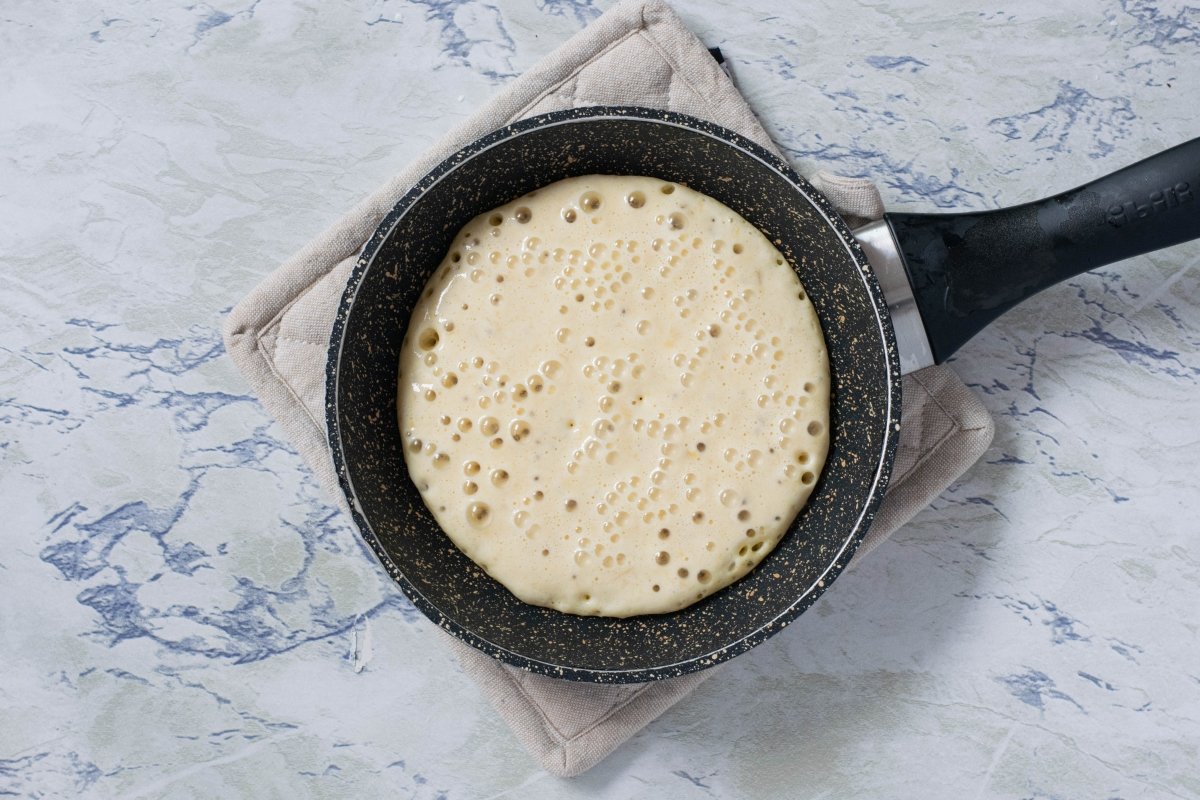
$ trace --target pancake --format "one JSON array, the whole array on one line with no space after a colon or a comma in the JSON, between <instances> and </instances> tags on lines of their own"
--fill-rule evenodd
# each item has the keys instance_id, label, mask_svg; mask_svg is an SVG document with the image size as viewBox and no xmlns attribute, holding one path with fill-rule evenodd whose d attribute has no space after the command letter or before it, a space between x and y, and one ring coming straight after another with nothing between
<instances>
[{"instance_id":1,"label":"pancake","mask_svg":"<svg viewBox=\"0 0 1200 800\"><path fill-rule=\"evenodd\" d=\"M795 271L760 231L725 205L681 185L647 177L589 175L560 181L475 218L456 237L413 311L399 364L398 413L409 473L440 526L454 544L523 602L574 614L621 617L677 611L740 579L773 550L811 494L828 453L830 367L817 316Z\"/></svg>"}]
</instances>

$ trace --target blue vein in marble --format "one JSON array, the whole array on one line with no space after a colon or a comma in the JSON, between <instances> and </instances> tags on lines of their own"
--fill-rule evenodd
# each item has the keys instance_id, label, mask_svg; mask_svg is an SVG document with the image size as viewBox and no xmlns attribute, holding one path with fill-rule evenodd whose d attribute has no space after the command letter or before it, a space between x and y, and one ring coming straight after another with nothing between
<instances>
[{"instance_id":1,"label":"blue vein in marble","mask_svg":"<svg viewBox=\"0 0 1200 800\"><path fill-rule=\"evenodd\" d=\"M1115 353L1128 363L1147 369L1147 371L1163 373L1175 378L1181 378L1196 384L1200 378L1200 367L1187 365L1182 362L1178 351L1153 347L1143 342L1118 336L1104 326L1112 325L1093 318L1091 327L1077 331L1068 331L1061 334L1064 338L1083 338Z\"/></svg>"},{"instance_id":2,"label":"blue vein in marble","mask_svg":"<svg viewBox=\"0 0 1200 800\"><path fill-rule=\"evenodd\" d=\"M160 663L154 667L154 672L163 678L166 682L183 688L196 690L208 696L219 706L232 709L239 719L253 726L260 726L267 731L276 733L297 730L300 726L290 722L268 720L251 712L237 709L232 699L217 692L200 683L185 679L185 674L191 674L189 669ZM253 740L263 737L257 733L243 734L244 739ZM224 731L208 734L211 739L221 735Z\"/></svg>"},{"instance_id":3,"label":"blue vein in marble","mask_svg":"<svg viewBox=\"0 0 1200 800\"><path fill-rule=\"evenodd\" d=\"M1104 680L1088 673L1078 670L1077 675L1098 687L1111 692L1116 691L1116 687Z\"/></svg>"},{"instance_id":4,"label":"blue vein in marble","mask_svg":"<svg viewBox=\"0 0 1200 800\"><path fill-rule=\"evenodd\" d=\"M672 774L688 782L698 788L705 789L708 794L712 794L710 785L704 782L705 779L711 777L717 773L701 776L694 776L683 770L674 770Z\"/></svg>"},{"instance_id":5,"label":"blue vein in marble","mask_svg":"<svg viewBox=\"0 0 1200 800\"><path fill-rule=\"evenodd\" d=\"M1084 624L1064 612L1054 603L1036 595L1033 601L1001 594L970 594L961 591L955 596L963 598L998 600L1004 608L1015 613L1028 624L1033 625L1035 621L1050 629L1051 644L1058 645L1070 642L1091 642L1091 637L1076 630L1076 626Z\"/></svg>"},{"instance_id":6,"label":"blue vein in marble","mask_svg":"<svg viewBox=\"0 0 1200 800\"><path fill-rule=\"evenodd\" d=\"M7 431L15 430L19 426L46 426L63 433L71 432L83 424L83 419L72 415L67 409L50 408L28 403L19 402L14 398L0 399L0 427Z\"/></svg>"},{"instance_id":7,"label":"blue vein in marble","mask_svg":"<svg viewBox=\"0 0 1200 800\"><path fill-rule=\"evenodd\" d=\"M915 73L930 65L911 56L890 56L876 55L866 57L866 62L875 69L891 71L899 70L905 67L909 67L908 72Z\"/></svg>"},{"instance_id":8,"label":"blue vein in marble","mask_svg":"<svg viewBox=\"0 0 1200 800\"><path fill-rule=\"evenodd\" d=\"M106 29L115 23L120 22L127 22L129 21L122 18L107 18L101 20L101 28L91 31L89 35L92 40L98 43L103 43L102 29Z\"/></svg>"},{"instance_id":9,"label":"blue vein in marble","mask_svg":"<svg viewBox=\"0 0 1200 800\"><path fill-rule=\"evenodd\" d=\"M994 502L986 498L978 496L972 496L964 499L965 504L978 505L987 507L991 509L998 515L1005 520L1009 519Z\"/></svg>"},{"instance_id":10,"label":"blue vein in marble","mask_svg":"<svg viewBox=\"0 0 1200 800\"><path fill-rule=\"evenodd\" d=\"M305 553L302 567L276 591L237 575L231 593L239 599L231 609L204 609L191 605L158 608L143 606L137 595L142 584L127 580L125 568L109 559L115 547L130 534L147 534L158 544L166 569L189 577L199 569L211 569L208 553L191 542L172 543L168 535L184 514L206 471L201 470L173 507L153 508L143 501L130 502L89 523L68 523L81 537L45 546L39 556L56 567L68 581L85 582L103 573L108 577L78 593L77 601L93 609L100 618L100 627L92 633L112 646L129 639L146 637L176 652L231 659L238 663L259 660L308 643L348 633L361 617L372 618L392 609L410 621L420 615L399 593L389 592L383 601L362 612L337 612L327 590L306 577L315 559L321 536L311 535L342 521L333 507L312 511L303 525L283 520L283 526L301 536ZM211 632L173 640L157 632L165 618L188 619ZM285 618L284 607L297 605L309 607L308 624ZM67 525L59 513L53 518L59 531ZM155 582L163 573L156 573L145 582Z\"/></svg>"},{"instance_id":11,"label":"blue vein in marble","mask_svg":"<svg viewBox=\"0 0 1200 800\"><path fill-rule=\"evenodd\" d=\"M415 790L410 797L414 800L448 800L448 790L427 788L428 780L425 776L418 772L409 773L406 761L402 759L387 764L383 769L398 770L407 776ZM428 794L430 790L434 794Z\"/></svg>"},{"instance_id":12,"label":"blue vein in marble","mask_svg":"<svg viewBox=\"0 0 1200 800\"><path fill-rule=\"evenodd\" d=\"M153 509L142 500L126 503L90 523L70 523L83 538L61 541L44 547L39 555L42 560L55 566L68 581L83 581L89 579L108 566L108 558L114 548L131 532L147 533L158 542L167 566L177 572L191 574L194 570L192 563L208 555L190 543L173 547L165 542L165 537L179 520L200 483L194 478L175 506L167 509ZM57 521L67 513L73 518L78 510L85 510L81 504L75 503L67 510L51 517L47 524L58 522L53 531L58 532L68 523Z\"/></svg>"},{"instance_id":13,"label":"blue vein in marble","mask_svg":"<svg viewBox=\"0 0 1200 800\"><path fill-rule=\"evenodd\" d=\"M1034 463L1007 453L1002 453L999 458L986 461L985 463L992 465L1026 465Z\"/></svg>"},{"instance_id":14,"label":"blue vein in marble","mask_svg":"<svg viewBox=\"0 0 1200 800\"><path fill-rule=\"evenodd\" d=\"M481 3L476 0L407 0L406 5L414 5L423 8L427 20L439 26L442 54L454 62L475 71L495 84L518 75L511 62L516 50L516 43L504 24L503 13L494 5ZM399 17L389 17L381 14L365 23L369 26L400 22ZM480 33L469 35L467 28Z\"/></svg>"},{"instance_id":15,"label":"blue vein in marble","mask_svg":"<svg viewBox=\"0 0 1200 800\"><path fill-rule=\"evenodd\" d=\"M975 556L984 560L994 562L995 560L989 553L989 546L978 544L972 541L959 539L957 543L962 546L971 551Z\"/></svg>"},{"instance_id":16,"label":"blue vein in marble","mask_svg":"<svg viewBox=\"0 0 1200 800\"><path fill-rule=\"evenodd\" d=\"M47 372L51 371L48 367L23 352L17 351L5 346L0 346L0 352L7 353L25 362L38 369Z\"/></svg>"},{"instance_id":17,"label":"blue vein in marble","mask_svg":"<svg viewBox=\"0 0 1200 800\"><path fill-rule=\"evenodd\" d=\"M143 375L151 371L158 371L177 376L181 375L221 356L225 352L218 336L200 338L188 337L159 339L148 345L112 341L98 338L95 345L67 347L60 351L67 356L76 356L86 360L125 356L138 368L128 373L127 377Z\"/></svg>"},{"instance_id":18,"label":"blue vein in marble","mask_svg":"<svg viewBox=\"0 0 1200 800\"><path fill-rule=\"evenodd\" d=\"M961 184L957 180L962 174L958 168L951 168L948 179L916 170L912 160L902 161L869 145L863 145L856 136L848 142L829 142L819 133L786 131L781 146L793 158L814 164L847 177L867 177L893 190L900 198L931 203L938 207L962 210L983 205L984 195ZM858 120L864 130L870 130L873 123L865 116L899 121L899 116L872 115L868 112Z\"/></svg>"},{"instance_id":19,"label":"blue vein in marble","mask_svg":"<svg viewBox=\"0 0 1200 800\"><path fill-rule=\"evenodd\" d=\"M1071 151L1084 151L1093 159L1104 157L1114 151L1114 143L1129 136L1137 117L1128 98L1098 96L1067 81L1059 83L1057 96L1049 103L1030 111L991 119L988 124L989 128L1010 140L1023 140L1034 143L1036 149L1056 155ZM1091 137L1085 146L1080 133L1080 127Z\"/></svg>"},{"instance_id":20,"label":"blue vein in marble","mask_svg":"<svg viewBox=\"0 0 1200 800\"><path fill-rule=\"evenodd\" d=\"M1071 703L1082 713L1087 713L1081 705L1070 696L1058 689L1054 680L1039 670L1028 668L1024 673L1002 676L995 679L1006 686L1011 694L1023 703L1044 712L1047 699L1056 699Z\"/></svg>"},{"instance_id":21,"label":"blue vein in marble","mask_svg":"<svg viewBox=\"0 0 1200 800\"><path fill-rule=\"evenodd\" d=\"M197 463L215 467L226 467L264 472L274 472L268 460L271 455L278 453L296 456L297 452L290 444L269 434L270 423L266 423L254 429L251 435L233 442L198 448L193 452Z\"/></svg>"},{"instance_id":22,"label":"blue vein in marble","mask_svg":"<svg viewBox=\"0 0 1200 800\"><path fill-rule=\"evenodd\" d=\"M1083 339L1112 352L1126 362L1150 373L1164 375L1194 384L1200 383L1200 366L1186 362L1179 351L1150 344L1145 340L1150 337L1127 315L1126 308L1140 299L1140 295L1126 286L1121 276L1113 271L1095 271L1070 282L1090 324L1074 330L1053 331L1034 336L1029 346L1017 346L1012 349L1023 360L1009 369L1023 376L1023 384L1014 391L1010 384L995 379L989 384L972 383L968 385L985 394L1009 397L1008 408L997 411L1002 415L1023 419L1022 429L1039 437L1034 443L1040 456L1051 467L1050 474L1063 478L1081 478L1106 493L1114 504L1128 503L1131 499L1112 487L1102 478L1089 472L1076 460L1069 465L1062 464L1056 451L1062 447L1061 440L1042 423L1029 423L1031 417L1046 417L1058 424L1061 433L1081 440L1087 433L1071 429L1041 404L1035 380L1039 349L1056 339ZM1190 344L1196 340L1188 325L1164 299L1158 299L1148 305L1167 318ZM1030 463L1024 459L1007 456L995 463ZM1033 405L1022 401L1022 394L1038 402ZM1186 267L1176 274L1187 274ZM1110 303L1115 297L1120 303Z\"/></svg>"},{"instance_id":23,"label":"blue vein in marble","mask_svg":"<svg viewBox=\"0 0 1200 800\"><path fill-rule=\"evenodd\" d=\"M960 210L982 207L986 196L959 183L960 170L951 167L949 177L927 174L915 168L912 160L901 160L865 142L863 137L850 134L831 142L820 132L799 129L781 124L770 131L774 140L793 159L849 177L868 177L896 192L899 197L913 201L932 203L938 207ZM861 102L858 93L851 88L820 85L814 87L824 96L835 103L846 118L846 131L865 131L910 123L902 112L907 99L903 92L888 95L889 108ZM797 80L796 63L783 54L767 58L744 57L740 60L763 67L784 80ZM870 56L866 58L868 65L881 70L899 70L906 66L915 71L929 65L911 56ZM772 40L794 52L801 52L804 47L796 40L777 33Z\"/></svg>"},{"instance_id":24,"label":"blue vein in marble","mask_svg":"<svg viewBox=\"0 0 1200 800\"><path fill-rule=\"evenodd\" d=\"M207 425L213 413L236 402L246 402L254 400L250 395L237 395L224 392L210 392L190 393L175 391L162 398L158 405L173 410L177 428L182 432L189 433L199 431Z\"/></svg>"},{"instance_id":25,"label":"blue vein in marble","mask_svg":"<svg viewBox=\"0 0 1200 800\"><path fill-rule=\"evenodd\" d=\"M1144 648L1137 645L1128 643L1114 638L1107 641L1110 649L1130 661L1136 664L1138 661L1136 656L1145 653Z\"/></svg>"},{"instance_id":26,"label":"blue vein in marble","mask_svg":"<svg viewBox=\"0 0 1200 800\"><path fill-rule=\"evenodd\" d=\"M225 24L233 19L233 16L220 11L213 11L196 24L195 33L196 37L201 37L210 30Z\"/></svg>"},{"instance_id":27,"label":"blue vein in marble","mask_svg":"<svg viewBox=\"0 0 1200 800\"><path fill-rule=\"evenodd\" d=\"M9 783L11 788L6 789L0 784L0 795L11 796L20 796L16 789L20 788L14 783L22 778L22 774L31 772L36 764L50 755L48 751L14 758L0 758L0 778Z\"/></svg>"},{"instance_id":28,"label":"blue vein in marble","mask_svg":"<svg viewBox=\"0 0 1200 800\"><path fill-rule=\"evenodd\" d=\"M791 61L786 56L777 54L766 62L773 66L773 73L777 76L785 80L792 80L796 78L795 67Z\"/></svg>"},{"instance_id":29,"label":"blue vein in marble","mask_svg":"<svg viewBox=\"0 0 1200 800\"><path fill-rule=\"evenodd\" d=\"M1180 4L1175 14L1163 9L1160 3L1143 0L1119 0L1120 11L1133 21L1131 35L1126 32L1131 30L1113 21L1117 28L1110 34L1115 38L1122 38L1128 44L1146 45L1167 53L1172 52L1172 48L1181 45L1200 46L1200 7L1189 4Z\"/></svg>"},{"instance_id":30,"label":"blue vein in marble","mask_svg":"<svg viewBox=\"0 0 1200 800\"><path fill-rule=\"evenodd\" d=\"M537 0L537 7L544 13L555 16L565 17L570 16L582 27L599 17L602 13L592 0Z\"/></svg>"},{"instance_id":31,"label":"blue vein in marble","mask_svg":"<svg viewBox=\"0 0 1200 800\"><path fill-rule=\"evenodd\" d=\"M131 639L147 638L176 654L245 662L262 659L313 642L350 635L360 621L392 612L409 624L423 616L376 570L380 599L365 607L338 609L331 590L312 572L319 553L352 558L360 565L370 561L367 549L335 507L321 499L321 492L291 446L272 435L266 419L248 435L213 443L209 425L217 411L237 405L256 405L251 396L219 391L186 391L179 382L224 352L216 329L200 326L180 335L144 344L119 326L93 320L73 319L70 324L89 333L93 341L63 348L60 355L67 364L91 363L97 379L76 368L80 393L97 401L84 411L87 422L96 424L147 409L166 414L184 450L180 466L187 482L172 501L158 504L134 497L94 512L91 498L76 498L46 520L40 558L79 588L76 601L94 611L97 626L87 635L112 647ZM180 525L215 471L248 469L271 473L281 470L300 472L300 491L294 502L280 510L276 535L295 537L303 549L303 562L276 586L266 586L239 574L229 575L232 585L203 607L183 603L159 608L144 600L140 590L170 574L186 580L214 568L228 573L226 544L204 547L179 536ZM13 400L6 404L16 429L72 419L65 411ZM163 568L132 576L118 551L156 552ZM139 675L111 673L115 677L138 681ZM337 658L354 658L339 645ZM187 620L187 626L170 625L171 620Z\"/></svg>"},{"instance_id":32,"label":"blue vein in marble","mask_svg":"<svg viewBox=\"0 0 1200 800\"><path fill-rule=\"evenodd\" d=\"M188 7L188 10L199 10L205 15L195 23L192 44L186 49L189 51L212 31L225 25L237 17L253 18L258 5L261 0L254 0L248 7L232 14L212 8L206 5L197 5Z\"/></svg>"},{"instance_id":33,"label":"blue vein in marble","mask_svg":"<svg viewBox=\"0 0 1200 800\"><path fill-rule=\"evenodd\" d=\"M104 773L96 764L83 758L75 750L64 753L44 751L10 759L0 759L0 796L41 797L64 796L47 791L47 787L64 788L69 784L77 796L90 796L88 791L101 777L110 777L124 771L123 767L116 767Z\"/></svg>"},{"instance_id":34,"label":"blue vein in marble","mask_svg":"<svg viewBox=\"0 0 1200 800\"><path fill-rule=\"evenodd\" d=\"M1069 478L1082 478L1090 484L1098 487L1108 494L1114 504L1122 504L1130 501L1129 497L1118 493L1108 486L1102 478L1080 469L1063 469L1058 467L1058 459L1047 451L1042 451L1052 468L1050 474L1056 477Z\"/></svg>"},{"instance_id":35,"label":"blue vein in marble","mask_svg":"<svg viewBox=\"0 0 1200 800\"><path fill-rule=\"evenodd\" d=\"M116 678L133 682L145 685L152 685L149 680L133 674L125 670L115 668L111 668L104 671L108 674Z\"/></svg>"}]
</instances>

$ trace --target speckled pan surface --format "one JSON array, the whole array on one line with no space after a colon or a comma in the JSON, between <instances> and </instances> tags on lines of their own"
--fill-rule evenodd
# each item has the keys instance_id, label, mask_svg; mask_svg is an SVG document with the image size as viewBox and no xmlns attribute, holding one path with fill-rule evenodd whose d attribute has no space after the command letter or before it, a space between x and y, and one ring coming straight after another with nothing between
<instances>
[{"instance_id":1,"label":"speckled pan surface","mask_svg":"<svg viewBox=\"0 0 1200 800\"><path fill-rule=\"evenodd\" d=\"M638 108L582 108L532 118L494 132L444 161L405 195L367 243L347 285L331 337L327 374L326 415L334 462L357 527L391 577L427 616L457 637L505 662L555 677L596 682L639 682L681 675L720 663L764 641L808 608L841 572L865 533L886 488L899 429L900 377L894 339L882 296L850 231L821 195L773 155L732 132L684 115ZM412 307L455 233L473 216L561 178L590 173L647 175L684 183L727 204L763 230L796 268L817 309L828 346L833 387L830 456L815 492L776 550L743 579L699 603L671 614L618 619L577 617L522 603L457 550L437 525L408 476L395 407L398 357Z\"/></svg>"}]
</instances>

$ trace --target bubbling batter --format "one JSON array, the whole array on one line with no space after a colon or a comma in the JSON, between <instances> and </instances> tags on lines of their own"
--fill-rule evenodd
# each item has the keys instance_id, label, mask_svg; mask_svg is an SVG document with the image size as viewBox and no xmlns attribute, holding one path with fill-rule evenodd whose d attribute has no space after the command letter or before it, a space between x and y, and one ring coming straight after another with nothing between
<instances>
[{"instance_id":1,"label":"bubbling batter","mask_svg":"<svg viewBox=\"0 0 1200 800\"><path fill-rule=\"evenodd\" d=\"M826 349L816 314L795 272L759 230L723 204L685 187L653 178L591 175L560 181L475 218L456 237L413 312L400 360L398 405L409 473L443 530L460 549L522 601L568 613L619 617L675 611L743 577L773 549L813 490L828 450L829 374Z\"/></svg>"}]
</instances>

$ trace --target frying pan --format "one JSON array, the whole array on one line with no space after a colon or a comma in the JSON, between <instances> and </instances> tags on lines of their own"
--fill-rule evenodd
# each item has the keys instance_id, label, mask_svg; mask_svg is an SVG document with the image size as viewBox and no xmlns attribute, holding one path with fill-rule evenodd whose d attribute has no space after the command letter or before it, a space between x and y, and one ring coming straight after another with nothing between
<instances>
[{"instance_id":1,"label":"frying pan","mask_svg":"<svg viewBox=\"0 0 1200 800\"><path fill-rule=\"evenodd\" d=\"M549 113L495 131L445 160L405 194L367 242L348 282L333 329L327 365L327 426L337 474L359 531L383 567L418 608L446 631L497 659L541 674L590 682L642 682L694 672L732 658L780 631L813 603L842 571L865 534L887 487L900 427L901 372L943 361L983 326L1021 300L1080 271L1200 236L1200 138L1076 190L1002 211L954 215L893 214L859 231L861 243L824 197L777 157L733 132L685 115L631 107L595 107ZM556 180L593 173L643 175L679 182L725 203L763 231L796 269L820 317L831 368L830 452L814 493L773 552L743 579L678 612L620 619L576 616L522 603L462 554L440 529L407 474L396 410L397 367L411 311L455 234L473 217Z\"/></svg>"}]
</instances>

